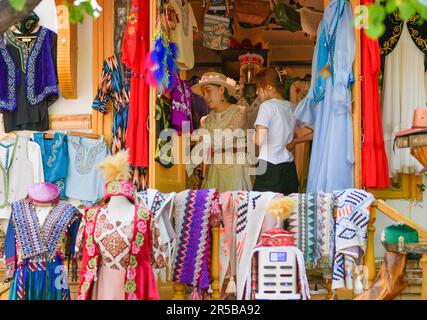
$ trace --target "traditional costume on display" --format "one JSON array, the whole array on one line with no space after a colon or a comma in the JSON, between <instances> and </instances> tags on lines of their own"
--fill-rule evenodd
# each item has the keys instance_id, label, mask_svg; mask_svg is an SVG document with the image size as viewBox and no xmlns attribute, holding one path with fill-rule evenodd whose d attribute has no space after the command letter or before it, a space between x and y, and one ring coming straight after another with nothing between
<instances>
[{"instance_id":1,"label":"traditional costume on display","mask_svg":"<svg viewBox=\"0 0 427 320\"><path fill-rule=\"evenodd\" d=\"M363 134L362 157L362 185L367 188L385 188L390 185L388 164L387 157L385 150L379 93L378 83L378 79L381 67L380 51L378 40L369 38L364 30L361 33L361 46L362 72L363 80L361 84L362 88L362 112ZM362 0L360 3L364 5L373 3L373 0Z\"/></svg>"},{"instance_id":2,"label":"traditional costume on display","mask_svg":"<svg viewBox=\"0 0 427 320\"><path fill-rule=\"evenodd\" d=\"M10 288L9 299L14 300L70 300L70 294L67 273L63 265L65 255L70 259L74 254L75 241L80 219L80 213L78 209L64 201L58 200L59 190L55 185L48 183L41 183L30 188L28 197L13 203L10 219L5 242L5 255L9 276L14 276ZM37 211L41 209L35 203L52 203L53 205L44 222L40 224Z\"/></svg>"},{"instance_id":3,"label":"traditional costume on display","mask_svg":"<svg viewBox=\"0 0 427 320\"><path fill-rule=\"evenodd\" d=\"M55 132L53 139L46 139L43 133L34 133L34 140L40 147L42 156L44 176L46 182L50 182L56 185L59 189L61 194L61 198L65 198L65 185L68 172L68 164L69 160L68 151L67 139L65 134L59 132Z\"/></svg>"},{"instance_id":4,"label":"traditional costume on display","mask_svg":"<svg viewBox=\"0 0 427 320\"><path fill-rule=\"evenodd\" d=\"M56 41L57 37L54 32L36 24L32 24L31 30L8 30L5 34L0 36L0 107L4 120L5 132L21 130L46 131L49 127L48 107L58 99L58 83L56 71ZM27 36L29 40L24 42L21 38Z\"/></svg>"},{"instance_id":5,"label":"traditional costume on display","mask_svg":"<svg viewBox=\"0 0 427 320\"><path fill-rule=\"evenodd\" d=\"M148 167L149 163L149 139L147 123L149 112L149 87L145 79L146 69L145 65L150 46L150 30L146 26L150 18L150 1L137 0L133 0L128 18L125 34L123 39L122 56L122 61L124 65L131 69L132 75L130 93L130 100L127 131L126 136L126 148L129 149L129 161L134 166L141 167Z\"/></svg>"},{"instance_id":6,"label":"traditional costume on display","mask_svg":"<svg viewBox=\"0 0 427 320\"><path fill-rule=\"evenodd\" d=\"M307 97L300 102L295 112L295 117L303 123L314 129L314 136L310 160L309 173L307 185L307 192L330 192L352 187L354 182L353 173L354 161L352 116L351 111L351 96L350 87L354 81L352 67L355 55L355 49L356 45L352 9L349 1L341 0L332 0L326 8L323 18L318 30L318 37L313 58L311 86Z\"/></svg>"},{"instance_id":7,"label":"traditional costume on display","mask_svg":"<svg viewBox=\"0 0 427 320\"><path fill-rule=\"evenodd\" d=\"M96 165L100 163L110 152L106 143L105 142L103 137L97 140L82 137L72 136L67 136L68 144L69 161L68 166L68 174L66 184L66 196L70 198L92 203L96 203L102 199L104 195L104 181L101 175L96 169Z\"/></svg>"},{"instance_id":8,"label":"traditional costume on display","mask_svg":"<svg viewBox=\"0 0 427 320\"><path fill-rule=\"evenodd\" d=\"M97 94L91 107L105 114L109 112L108 105L108 101L112 100L113 108L113 139L111 151L113 154L125 148L126 144L126 138L128 119L130 87L125 74L128 71L126 67L121 64L115 54L104 61L103 68Z\"/></svg>"},{"instance_id":9,"label":"traditional costume on display","mask_svg":"<svg viewBox=\"0 0 427 320\"><path fill-rule=\"evenodd\" d=\"M40 148L38 144L29 140L28 138L18 136L13 140L7 141L3 139L0 143L0 218L8 218L10 215L10 204L24 198L28 192L28 188L35 183L44 181L43 165Z\"/></svg>"},{"instance_id":10,"label":"traditional costume on display","mask_svg":"<svg viewBox=\"0 0 427 320\"><path fill-rule=\"evenodd\" d=\"M134 204L134 212L130 223L124 223L120 221L113 223L111 217L115 212L109 212L108 204L103 206L89 207L85 210L83 221L79 231L77 247L82 247L82 262L80 283L78 293L78 300L108 300L112 299L125 300L152 300L159 299L156 281L152 267L159 269L165 268L165 260L158 237L159 233L156 220L153 214L145 207ZM135 194L134 185L127 179L130 178L127 153L122 150L113 157L108 157L99 165L106 181L104 201L108 201L113 197L127 197L133 204ZM158 247L154 251L153 247Z\"/></svg>"},{"instance_id":11,"label":"traditional costume on display","mask_svg":"<svg viewBox=\"0 0 427 320\"><path fill-rule=\"evenodd\" d=\"M401 173L411 174L421 172L423 167L410 153L410 148L403 149L398 152L393 151L395 134L399 131L411 127L413 113L416 108L425 107L427 102L424 80L425 58L427 51L427 23L418 24L421 17L417 14L407 21L402 21L397 11L385 18L386 32L380 39L381 54L385 59L382 93L382 120L384 131L384 139L388 160L388 166L392 176Z\"/></svg>"}]
</instances>

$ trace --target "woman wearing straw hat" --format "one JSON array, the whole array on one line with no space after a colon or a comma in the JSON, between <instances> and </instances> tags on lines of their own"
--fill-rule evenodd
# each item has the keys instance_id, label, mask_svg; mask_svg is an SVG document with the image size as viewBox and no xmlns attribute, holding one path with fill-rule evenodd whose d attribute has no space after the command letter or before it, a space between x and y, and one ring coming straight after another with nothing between
<instances>
[{"instance_id":1,"label":"woman wearing straw hat","mask_svg":"<svg viewBox=\"0 0 427 320\"><path fill-rule=\"evenodd\" d=\"M205 162L207 164L203 182L201 188L215 188L220 192L240 190L252 190L251 181L248 172L248 168L239 158L245 159L246 152L245 148L246 142L247 117L245 108L228 102L228 97L234 97L236 93L235 81L220 73L214 72L209 72L204 74L199 82L192 87L193 92L198 95L203 97L209 108L211 110L209 114L201 119L201 128L206 129L209 133L211 138L210 153L210 161ZM223 131L228 129L232 130L233 143L230 147L226 141L230 136L230 131Z\"/></svg>"}]
</instances>

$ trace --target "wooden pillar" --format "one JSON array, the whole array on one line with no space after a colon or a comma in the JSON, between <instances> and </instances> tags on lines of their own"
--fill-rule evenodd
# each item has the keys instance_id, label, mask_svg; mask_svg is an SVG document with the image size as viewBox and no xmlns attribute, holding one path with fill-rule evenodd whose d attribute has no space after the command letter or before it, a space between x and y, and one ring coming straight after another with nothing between
<instances>
[{"instance_id":1,"label":"wooden pillar","mask_svg":"<svg viewBox=\"0 0 427 320\"><path fill-rule=\"evenodd\" d=\"M181 284L182 283L175 282L173 287L174 291L173 301L174 300L186 300L185 291L185 285Z\"/></svg>"},{"instance_id":2,"label":"wooden pillar","mask_svg":"<svg viewBox=\"0 0 427 320\"><path fill-rule=\"evenodd\" d=\"M213 291L211 297L212 300L220 300L221 295L220 280L220 269L219 262L220 264L219 258L220 250L220 228L221 227L217 226L212 228L212 265L211 269L212 277L212 284L211 286Z\"/></svg>"},{"instance_id":3,"label":"wooden pillar","mask_svg":"<svg viewBox=\"0 0 427 320\"><path fill-rule=\"evenodd\" d=\"M362 78L361 73L361 31L359 28L355 28L356 48L356 53L354 62L353 67L355 82L352 89L353 107L352 105L353 115L353 132L354 154L354 184L355 188L362 188L362 118L362 107L361 100L362 96L361 87ZM360 5L360 0L351 0L353 10Z\"/></svg>"},{"instance_id":4,"label":"wooden pillar","mask_svg":"<svg viewBox=\"0 0 427 320\"><path fill-rule=\"evenodd\" d=\"M422 275L422 282L421 297L423 300L427 300L427 253L424 253L421 259Z\"/></svg>"},{"instance_id":5,"label":"wooden pillar","mask_svg":"<svg viewBox=\"0 0 427 320\"><path fill-rule=\"evenodd\" d=\"M374 238L376 229L374 224L376 220L376 211L377 209L376 204L373 204L370 209L370 217L368 223L368 237L366 251L364 259L365 272L368 273L363 275L366 277L369 287L371 286L376 276L375 254L374 245Z\"/></svg>"}]
</instances>

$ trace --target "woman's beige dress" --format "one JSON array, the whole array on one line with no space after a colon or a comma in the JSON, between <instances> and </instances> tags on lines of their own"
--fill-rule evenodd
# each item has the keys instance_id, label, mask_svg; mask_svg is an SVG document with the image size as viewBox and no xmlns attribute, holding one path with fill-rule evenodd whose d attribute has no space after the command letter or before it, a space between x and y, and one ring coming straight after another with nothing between
<instances>
[{"instance_id":1,"label":"woman's beige dress","mask_svg":"<svg viewBox=\"0 0 427 320\"><path fill-rule=\"evenodd\" d=\"M225 145L225 139L223 135L222 140L223 144L221 147L221 138L215 139L215 129L230 129L233 131L237 129L243 129L244 136L233 139L233 147L241 148L242 152L223 152L220 163L215 163L213 155L210 162L206 166L205 176L201 188L216 188L219 192L245 190L252 191L252 185L248 171L249 167L236 159L239 157L245 157L246 153L244 147L246 143L247 115L245 107L235 105L231 105L228 109L222 112L212 112L202 119L201 124L202 128L207 129L211 136L213 150L220 151ZM227 156L231 160L226 163ZM230 136L228 133L224 136Z\"/></svg>"}]
</instances>

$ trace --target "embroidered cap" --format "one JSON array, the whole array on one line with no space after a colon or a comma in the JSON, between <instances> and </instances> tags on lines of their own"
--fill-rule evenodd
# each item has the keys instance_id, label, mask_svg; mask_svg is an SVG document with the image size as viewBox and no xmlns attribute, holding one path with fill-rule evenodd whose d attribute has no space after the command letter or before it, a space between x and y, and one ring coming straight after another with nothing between
<instances>
[{"instance_id":1,"label":"embroidered cap","mask_svg":"<svg viewBox=\"0 0 427 320\"><path fill-rule=\"evenodd\" d=\"M104 189L104 201L110 200L109 199L113 196L124 196L126 197L133 202L135 201L135 188L132 182L125 180L114 180L105 184Z\"/></svg>"},{"instance_id":2,"label":"embroidered cap","mask_svg":"<svg viewBox=\"0 0 427 320\"><path fill-rule=\"evenodd\" d=\"M45 204L57 202L59 199L60 191L58 187L54 184L47 182L40 182L42 183L37 183L31 186L28 191L28 200L32 203L38 203Z\"/></svg>"}]
</instances>

